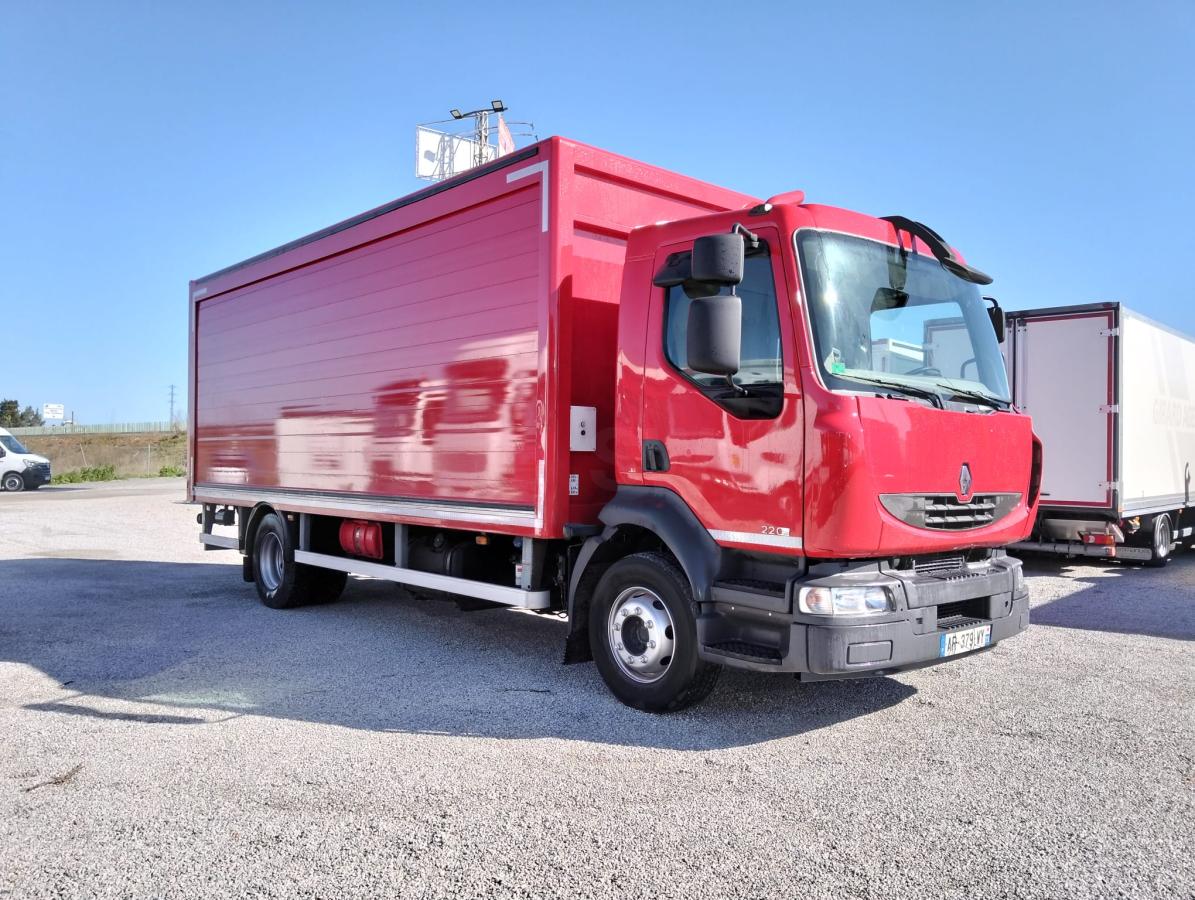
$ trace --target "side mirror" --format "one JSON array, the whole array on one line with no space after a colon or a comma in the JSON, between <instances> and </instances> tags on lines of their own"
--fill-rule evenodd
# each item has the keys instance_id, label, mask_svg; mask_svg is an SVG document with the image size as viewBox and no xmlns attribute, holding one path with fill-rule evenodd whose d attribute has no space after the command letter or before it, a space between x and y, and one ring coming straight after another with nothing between
<instances>
[{"instance_id":1,"label":"side mirror","mask_svg":"<svg viewBox=\"0 0 1195 900\"><path fill-rule=\"evenodd\" d=\"M992 305L986 310L993 327L998 342L1003 343L1006 338L1006 321L1005 314L1003 310L996 299L991 297L984 297L983 299Z\"/></svg>"},{"instance_id":2,"label":"side mirror","mask_svg":"<svg viewBox=\"0 0 1195 900\"><path fill-rule=\"evenodd\" d=\"M706 283L731 286L740 284L743 279L745 263L745 241L739 233L728 233L705 236L695 240L691 260L691 276L693 280Z\"/></svg>"},{"instance_id":3,"label":"side mirror","mask_svg":"<svg viewBox=\"0 0 1195 900\"><path fill-rule=\"evenodd\" d=\"M6 457L7 453L7 452L3 446L0 446L0 458Z\"/></svg>"},{"instance_id":4,"label":"side mirror","mask_svg":"<svg viewBox=\"0 0 1195 900\"><path fill-rule=\"evenodd\" d=\"M693 300L690 305L687 324L687 364L690 369L701 373L719 376L732 376L739 371L742 322L742 309L741 300L736 294L707 297ZM741 248L742 240L738 239Z\"/></svg>"}]
</instances>

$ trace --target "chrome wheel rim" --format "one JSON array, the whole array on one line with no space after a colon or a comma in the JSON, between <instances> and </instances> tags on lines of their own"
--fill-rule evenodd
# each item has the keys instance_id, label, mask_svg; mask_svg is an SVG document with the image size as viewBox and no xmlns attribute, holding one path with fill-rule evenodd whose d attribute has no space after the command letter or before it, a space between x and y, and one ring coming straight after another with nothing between
<instances>
[{"instance_id":1,"label":"chrome wheel rim","mask_svg":"<svg viewBox=\"0 0 1195 900\"><path fill-rule=\"evenodd\" d=\"M618 595L611 607L606 631L611 654L625 675L633 680L642 683L652 683L663 677L671 665L675 649L675 630L673 621L664 602L652 591L642 587L632 587L624 590Z\"/></svg>"},{"instance_id":2,"label":"chrome wheel rim","mask_svg":"<svg viewBox=\"0 0 1195 900\"><path fill-rule=\"evenodd\" d=\"M278 589L283 580L284 562L284 554L281 541L275 533L269 531L264 537L258 550L259 558L259 574L263 586L267 592L272 592Z\"/></svg>"},{"instance_id":3,"label":"chrome wheel rim","mask_svg":"<svg viewBox=\"0 0 1195 900\"><path fill-rule=\"evenodd\" d=\"M1159 558L1164 558L1168 555L1170 548L1171 529L1168 516L1161 516L1156 520L1154 531L1154 549L1155 555Z\"/></svg>"},{"instance_id":4,"label":"chrome wheel rim","mask_svg":"<svg viewBox=\"0 0 1195 900\"><path fill-rule=\"evenodd\" d=\"M4 488L8 491L18 491L23 485L23 483L17 475L9 475L4 480Z\"/></svg>"}]
</instances>

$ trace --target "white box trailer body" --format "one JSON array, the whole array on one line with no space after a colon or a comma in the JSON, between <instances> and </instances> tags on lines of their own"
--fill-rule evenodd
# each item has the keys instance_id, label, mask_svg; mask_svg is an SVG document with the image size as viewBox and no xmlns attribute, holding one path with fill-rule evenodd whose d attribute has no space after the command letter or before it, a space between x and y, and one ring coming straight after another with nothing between
<instances>
[{"instance_id":1,"label":"white box trailer body","mask_svg":"<svg viewBox=\"0 0 1195 900\"><path fill-rule=\"evenodd\" d=\"M1195 340L1130 310L1118 302L1009 312L1004 350L1015 405L1033 417L1034 428L1043 443L1044 464L1039 515L1033 538L1017 547L1076 555L1125 558L1163 563L1176 541L1192 536L1191 472L1195 459Z\"/></svg>"}]
</instances>

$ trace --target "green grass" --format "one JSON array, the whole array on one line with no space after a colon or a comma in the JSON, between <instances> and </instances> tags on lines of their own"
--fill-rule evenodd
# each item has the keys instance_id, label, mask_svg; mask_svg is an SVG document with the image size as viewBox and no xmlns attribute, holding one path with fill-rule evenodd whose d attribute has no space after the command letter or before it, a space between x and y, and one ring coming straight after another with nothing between
<instances>
[{"instance_id":1,"label":"green grass","mask_svg":"<svg viewBox=\"0 0 1195 900\"><path fill-rule=\"evenodd\" d=\"M71 484L85 482L94 482L133 478L162 477L183 477L186 473L182 466L166 465L162 466L156 476L152 474L139 474L135 475L119 474L113 465L101 465L101 466L87 467L58 474L52 476L51 484Z\"/></svg>"},{"instance_id":2,"label":"green grass","mask_svg":"<svg viewBox=\"0 0 1195 900\"><path fill-rule=\"evenodd\" d=\"M50 484L68 484L84 482L94 482L115 480L117 476L115 467L111 465L103 465L101 466L87 467L53 475Z\"/></svg>"}]
</instances>

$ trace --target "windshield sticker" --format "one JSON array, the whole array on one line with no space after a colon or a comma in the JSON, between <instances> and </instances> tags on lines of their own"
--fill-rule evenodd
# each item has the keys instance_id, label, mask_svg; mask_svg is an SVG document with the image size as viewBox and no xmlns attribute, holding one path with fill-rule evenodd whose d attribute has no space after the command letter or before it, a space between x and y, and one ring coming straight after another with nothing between
<instances>
[{"instance_id":1,"label":"windshield sticker","mask_svg":"<svg viewBox=\"0 0 1195 900\"><path fill-rule=\"evenodd\" d=\"M843 374L846 370L846 366L841 353L837 347L833 347L827 357L825 363L827 370L834 374Z\"/></svg>"}]
</instances>

